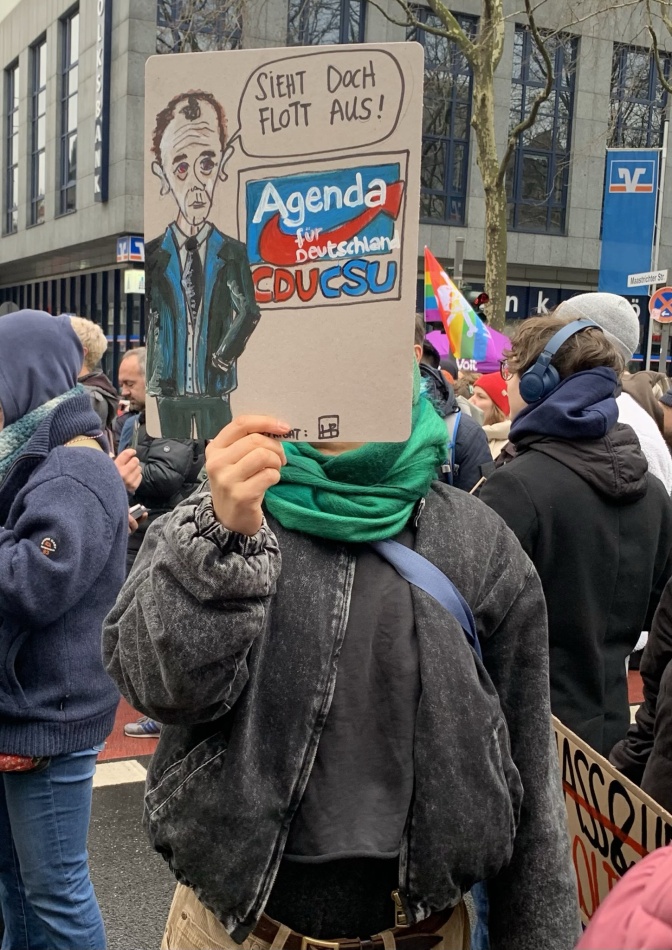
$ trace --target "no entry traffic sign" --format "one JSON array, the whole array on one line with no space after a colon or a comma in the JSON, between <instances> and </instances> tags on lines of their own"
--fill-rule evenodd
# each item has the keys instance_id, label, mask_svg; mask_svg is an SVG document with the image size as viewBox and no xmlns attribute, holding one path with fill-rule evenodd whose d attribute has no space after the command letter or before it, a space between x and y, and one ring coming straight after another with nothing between
<instances>
[{"instance_id":1,"label":"no entry traffic sign","mask_svg":"<svg viewBox=\"0 0 672 950\"><path fill-rule=\"evenodd\" d=\"M672 323L672 287L665 287L656 291L651 297L649 303L649 311L653 319L661 324Z\"/></svg>"}]
</instances>

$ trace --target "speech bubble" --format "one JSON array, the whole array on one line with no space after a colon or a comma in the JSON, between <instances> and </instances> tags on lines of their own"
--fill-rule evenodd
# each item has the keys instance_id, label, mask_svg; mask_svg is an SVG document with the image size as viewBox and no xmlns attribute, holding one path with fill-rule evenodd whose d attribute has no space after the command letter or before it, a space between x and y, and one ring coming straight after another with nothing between
<instances>
[{"instance_id":1,"label":"speech bubble","mask_svg":"<svg viewBox=\"0 0 672 950\"><path fill-rule=\"evenodd\" d=\"M259 67L252 73L243 90L238 111L238 127L229 140L229 146L239 139L243 150L250 158L298 157L360 148L380 143L392 135L397 125L403 104L405 87L403 72L396 58L389 52L374 48L343 48L280 58Z\"/></svg>"}]
</instances>

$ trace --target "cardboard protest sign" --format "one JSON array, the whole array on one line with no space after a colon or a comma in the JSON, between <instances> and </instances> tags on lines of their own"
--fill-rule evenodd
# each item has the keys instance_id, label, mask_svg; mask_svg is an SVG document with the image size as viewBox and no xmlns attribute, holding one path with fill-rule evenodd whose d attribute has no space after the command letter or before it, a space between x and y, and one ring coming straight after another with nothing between
<instances>
[{"instance_id":1,"label":"cardboard protest sign","mask_svg":"<svg viewBox=\"0 0 672 950\"><path fill-rule=\"evenodd\" d=\"M296 440L402 441L410 434L424 53L418 43L396 43L307 48L248 50L151 57L146 67L145 202L148 427L151 434L177 438L212 437L236 414L269 412L289 422Z\"/></svg>"},{"instance_id":2,"label":"cardboard protest sign","mask_svg":"<svg viewBox=\"0 0 672 950\"><path fill-rule=\"evenodd\" d=\"M553 722L558 749L574 865L577 877L580 908L583 922L588 922L603 899L632 865L650 852L672 841L672 816L619 772L606 760L554 717Z\"/></svg>"}]
</instances>

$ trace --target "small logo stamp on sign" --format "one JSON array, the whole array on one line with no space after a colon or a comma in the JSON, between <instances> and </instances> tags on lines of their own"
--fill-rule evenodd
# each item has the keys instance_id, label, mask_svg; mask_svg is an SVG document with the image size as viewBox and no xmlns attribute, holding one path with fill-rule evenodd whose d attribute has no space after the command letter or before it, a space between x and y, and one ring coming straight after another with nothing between
<instances>
[{"instance_id":1,"label":"small logo stamp on sign","mask_svg":"<svg viewBox=\"0 0 672 950\"><path fill-rule=\"evenodd\" d=\"M49 537L45 537L40 543L40 549L43 554L48 557L55 553L57 549L57 545L53 538Z\"/></svg>"},{"instance_id":2,"label":"small logo stamp on sign","mask_svg":"<svg viewBox=\"0 0 672 950\"><path fill-rule=\"evenodd\" d=\"M340 430L340 419L338 415L327 415L318 417L318 440L326 440L338 438Z\"/></svg>"}]
</instances>

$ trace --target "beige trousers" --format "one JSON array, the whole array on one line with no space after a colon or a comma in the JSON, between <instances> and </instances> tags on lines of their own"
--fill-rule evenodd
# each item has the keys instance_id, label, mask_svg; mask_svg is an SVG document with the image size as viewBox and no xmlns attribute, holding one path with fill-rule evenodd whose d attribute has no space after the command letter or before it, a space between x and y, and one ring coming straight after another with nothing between
<instances>
[{"instance_id":1,"label":"beige trousers","mask_svg":"<svg viewBox=\"0 0 672 950\"><path fill-rule=\"evenodd\" d=\"M191 889L177 884L160 950L282 950L290 930L282 925L272 944L250 935L239 947L217 919L197 898ZM457 907L441 931L444 940L436 946L435 950L470 950L470 927L466 909L463 900ZM395 950L394 934L388 930L381 934L385 950Z\"/></svg>"}]
</instances>

